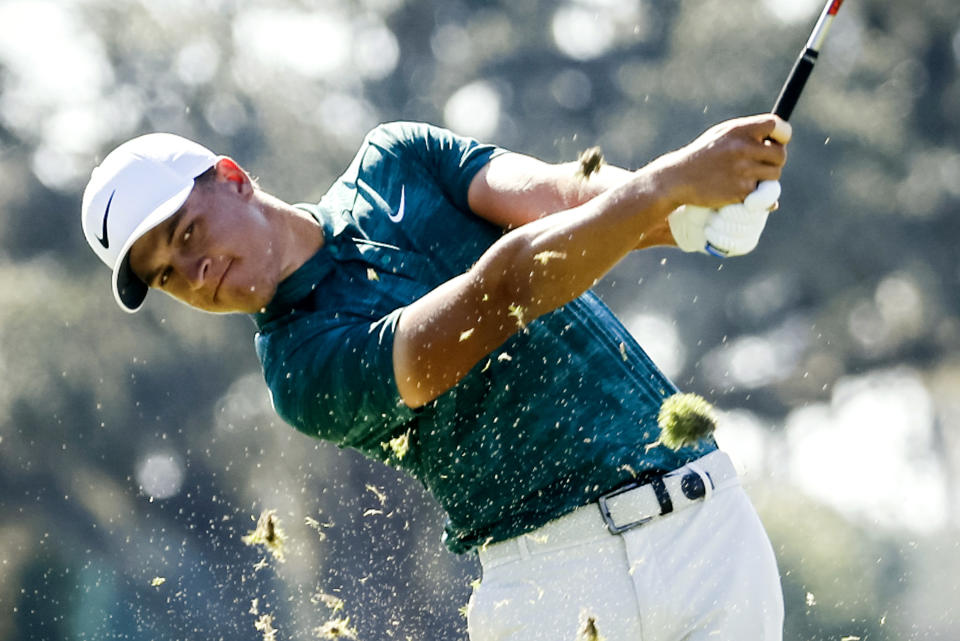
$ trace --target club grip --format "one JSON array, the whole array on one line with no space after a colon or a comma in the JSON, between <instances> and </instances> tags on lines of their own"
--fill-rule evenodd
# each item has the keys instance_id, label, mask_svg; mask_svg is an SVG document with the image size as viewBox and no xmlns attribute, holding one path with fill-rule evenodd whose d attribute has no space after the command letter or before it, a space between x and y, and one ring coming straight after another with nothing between
<instances>
[{"instance_id":1,"label":"club grip","mask_svg":"<svg viewBox=\"0 0 960 641\"><path fill-rule=\"evenodd\" d=\"M772 112L783 119L788 121L817 59L817 51L807 48L801 54L796 61L792 70L777 99Z\"/></svg>"}]
</instances>

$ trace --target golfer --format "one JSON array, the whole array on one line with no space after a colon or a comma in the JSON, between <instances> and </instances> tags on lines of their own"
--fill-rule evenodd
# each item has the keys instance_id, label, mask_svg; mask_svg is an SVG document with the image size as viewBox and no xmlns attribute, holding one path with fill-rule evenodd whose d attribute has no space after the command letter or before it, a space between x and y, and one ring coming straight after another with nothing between
<instances>
[{"instance_id":1,"label":"golfer","mask_svg":"<svg viewBox=\"0 0 960 641\"><path fill-rule=\"evenodd\" d=\"M368 134L351 165L316 204L291 205L263 191L235 161L172 134L149 134L120 145L94 169L82 202L82 223L88 244L113 271L113 291L120 306L131 313L141 307L149 288L158 289L202 311L250 313L258 328L254 342L277 413L303 433L333 442L403 469L421 481L448 514L444 540L451 551L478 553L484 575L469 604L468 628L472 640L560 641L597 635L608 640L780 640L783 601L772 548L728 458L710 438L675 451L660 445L657 414L663 400L677 391L590 288L630 251L660 245L725 254L743 254L755 246L777 195L790 125L771 114L726 121L634 172L603 164L595 173L573 164L550 164L421 123L385 123Z\"/></svg>"}]
</instances>

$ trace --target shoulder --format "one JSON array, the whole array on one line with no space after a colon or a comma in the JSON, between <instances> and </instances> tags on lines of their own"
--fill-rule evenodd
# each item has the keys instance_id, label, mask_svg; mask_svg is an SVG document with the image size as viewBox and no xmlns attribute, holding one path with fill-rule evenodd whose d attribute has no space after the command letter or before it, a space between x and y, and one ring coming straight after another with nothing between
<instances>
[{"instance_id":1,"label":"shoulder","mask_svg":"<svg viewBox=\"0 0 960 641\"><path fill-rule=\"evenodd\" d=\"M460 135L444 127L426 122L406 121L392 121L379 124L367 133L364 139L364 146L372 145L386 149L404 147L419 153L448 150L464 147L470 147L478 145L478 141L468 136Z\"/></svg>"},{"instance_id":2,"label":"shoulder","mask_svg":"<svg viewBox=\"0 0 960 641\"><path fill-rule=\"evenodd\" d=\"M432 126L425 123L406 121L383 122L372 129L365 135L353 163L357 167L374 164L392 158L403 159L409 161L421 160L429 150L430 130Z\"/></svg>"},{"instance_id":3,"label":"shoulder","mask_svg":"<svg viewBox=\"0 0 960 641\"><path fill-rule=\"evenodd\" d=\"M432 129L438 129L433 125L423 122L405 121L392 121L379 124L367 133L364 139L364 145L390 146L406 144L421 139L425 139L429 136Z\"/></svg>"}]
</instances>

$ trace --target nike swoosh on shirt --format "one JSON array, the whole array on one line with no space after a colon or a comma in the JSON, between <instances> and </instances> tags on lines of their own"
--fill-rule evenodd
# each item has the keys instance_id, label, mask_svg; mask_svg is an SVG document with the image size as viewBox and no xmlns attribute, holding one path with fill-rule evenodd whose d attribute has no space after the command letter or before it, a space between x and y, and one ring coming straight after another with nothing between
<instances>
[{"instance_id":1,"label":"nike swoosh on shirt","mask_svg":"<svg viewBox=\"0 0 960 641\"><path fill-rule=\"evenodd\" d=\"M399 223L403 219L405 208L405 186L401 186L401 194L400 203L398 209L396 213L388 213L388 218L394 223Z\"/></svg>"},{"instance_id":2,"label":"nike swoosh on shirt","mask_svg":"<svg viewBox=\"0 0 960 641\"><path fill-rule=\"evenodd\" d=\"M106 206L102 224L102 237L98 236L96 237L104 249L109 249L109 242L107 224L109 213L113 198L117 190L113 190Z\"/></svg>"}]
</instances>

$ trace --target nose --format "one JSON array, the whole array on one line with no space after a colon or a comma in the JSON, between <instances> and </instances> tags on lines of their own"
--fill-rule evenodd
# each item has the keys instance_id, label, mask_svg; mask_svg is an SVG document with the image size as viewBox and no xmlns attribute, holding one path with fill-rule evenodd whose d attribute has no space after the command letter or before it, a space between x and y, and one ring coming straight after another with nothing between
<instances>
[{"instance_id":1,"label":"nose","mask_svg":"<svg viewBox=\"0 0 960 641\"><path fill-rule=\"evenodd\" d=\"M190 289L196 291L202 289L207 282L212 264L212 259L206 256L184 256L181 262L180 270Z\"/></svg>"}]
</instances>

